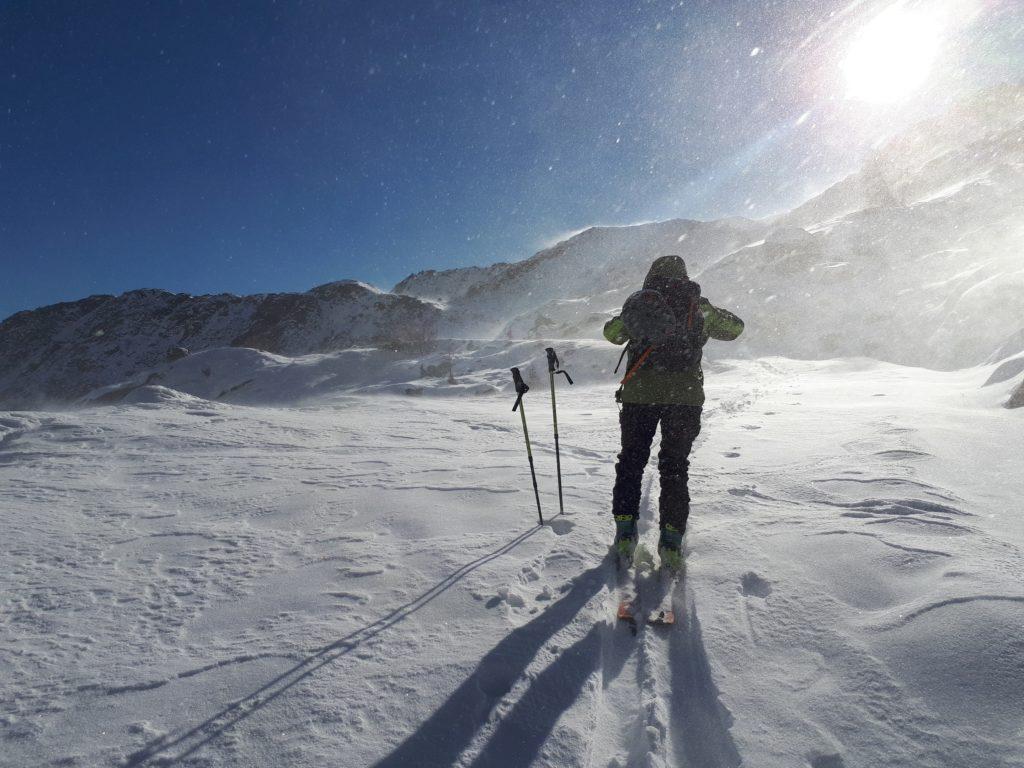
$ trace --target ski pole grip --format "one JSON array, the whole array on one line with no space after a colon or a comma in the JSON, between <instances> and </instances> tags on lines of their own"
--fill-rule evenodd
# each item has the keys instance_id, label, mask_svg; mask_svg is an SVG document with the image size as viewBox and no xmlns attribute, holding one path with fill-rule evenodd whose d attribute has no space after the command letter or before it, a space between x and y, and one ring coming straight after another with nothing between
<instances>
[{"instance_id":1,"label":"ski pole grip","mask_svg":"<svg viewBox=\"0 0 1024 768\"><path fill-rule=\"evenodd\" d=\"M549 373L557 375L558 374L564 374L569 385L573 385L573 381L567 371L560 369L560 363L554 349L550 347L545 349L547 356Z\"/></svg>"},{"instance_id":2,"label":"ski pole grip","mask_svg":"<svg viewBox=\"0 0 1024 768\"><path fill-rule=\"evenodd\" d=\"M513 409L513 412L517 411L521 403L523 395L524 395L529 391L529 387L523 380L519 370L517 367L513 367L511 371L517 396Z\"/></svg>"},{"instance_id":3,"label":"ski pole grip","mask_svg":"<svg viewBox=\"0 0 1024 768\"><path fill-rule=\"evenodd\" d=\"M557 372L559 365L558 359L554 349L549 347L545 350L546 352L549 372L553 373Z\"/></svg>"}]
</instances>

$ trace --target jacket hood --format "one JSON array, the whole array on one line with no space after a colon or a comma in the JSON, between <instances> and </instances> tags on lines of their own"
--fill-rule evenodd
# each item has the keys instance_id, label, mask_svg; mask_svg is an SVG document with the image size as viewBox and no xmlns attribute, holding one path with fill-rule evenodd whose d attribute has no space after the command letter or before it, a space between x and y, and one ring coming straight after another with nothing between
<instances>
[{"instance_id":1,"label":"jacket hood","mask_svg":"<svg viewBox=\"0 0 1024 768\"><path fill-rule=\"evenodd\" d=\"M658 258L652 263L644 282L643 289L656 289L657 285L669 281L679 280L683 281L688 280L688 274L684 260L679 255L667 255Z\"/></svg>"}]
</instances>

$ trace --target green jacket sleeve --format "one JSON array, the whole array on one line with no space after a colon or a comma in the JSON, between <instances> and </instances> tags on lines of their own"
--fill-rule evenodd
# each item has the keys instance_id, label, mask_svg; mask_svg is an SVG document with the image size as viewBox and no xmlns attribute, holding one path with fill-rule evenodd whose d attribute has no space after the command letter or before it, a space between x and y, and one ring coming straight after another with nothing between
<instances>
[{"instance_id":1,"label":"green jacket sleeve","mask_svg":"<svg viewBox=\"0 0 1024 768\"><path fill-rule=\"evenodd\" d=\"M625 329L625 326L620 316L616 316L605 323L603 332L606 339L613 344L620 345L629 341L629 337Z\"/></svg>"},{"instance_id":2,"label":"green jacket sleeve","mask_svg":"<svg viewBox=\"0 0 1024 768\"><path fill-rule=\"evenodd\" d=\"M717 340L728 341L736 339L744 330L744 324L742 320L729 311L715 307L706 299L702 298L700 307L704 317L704 328L709 337Z\"/></svg>"}]
</instances>

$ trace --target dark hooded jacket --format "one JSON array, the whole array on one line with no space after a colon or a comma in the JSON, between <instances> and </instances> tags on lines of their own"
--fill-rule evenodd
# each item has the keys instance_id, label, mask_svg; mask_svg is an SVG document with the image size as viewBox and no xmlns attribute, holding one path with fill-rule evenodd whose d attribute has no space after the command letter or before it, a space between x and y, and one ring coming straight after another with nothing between
<instances>
[{"instance_id":1,"label":"dark hooded jacket","mask_svg":"<svg viewBox=\"0 0 1024 768\"><path fill-rule=\"evenodd\" d=\"M702 406L705 399L702 368L699 361L686 369L675 369L655 364L647 365L650 355L622 387L621 402L640 404L677 404ZM672 326L678 321L673 312L669 311L660 319L655 314L639 318L624 317L620 314L608 321L604 327L604 335L611 343L620 345L626 343L631 345L630 364L635 365L640 356L640 347L649 336L670 337L674 330ZM684 262L679 256L664 256L654 262L644 282L644 291L656 291L662 294L666 307L678 312L679 308L675 293L682 288L693 289L693 284L689 283ZM735 339L742 333L744 326L742 321L732 313L714 306L705 298L701 297L698 304L703 321L700 337L701 346L710 338L726 341Z\"/></svg>"}]
</instances>

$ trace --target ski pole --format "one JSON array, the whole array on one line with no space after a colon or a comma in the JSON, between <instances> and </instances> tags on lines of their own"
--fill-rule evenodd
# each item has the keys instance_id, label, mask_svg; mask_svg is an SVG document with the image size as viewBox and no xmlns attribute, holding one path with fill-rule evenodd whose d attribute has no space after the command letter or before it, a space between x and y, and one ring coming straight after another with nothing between
<instances>
[{"instance_id":1,"label":"ski pole","mask_svg":"<svg viewBox=\"0 0 1024 768\"><path fill-rule=\"evenodd\" d=\"M513 407L513 412L519 410L521 416L528 457L540 524L544 524L541 507L533 457L528 431L523 397L530 389L523 380L517 366L511 369L514 382L517 398Z\"/></svg>"},{"instance_id":2,"label":"ski pole","mask_svg":"<svg viewBox=\"0 0 1024 768\"><path fill-rule=\"evenodd\" d=\"M573 382L568 372L560 368L560 364L554 349L549 347L545 350L547 355L549 374L553 421L554 437L556 452L556 463L558 483L559 509L560 514L564 512L561 471L560 464L560 455L555 386L555 375L564 374L570 387Z\"/></svg>"}]
</instances>

